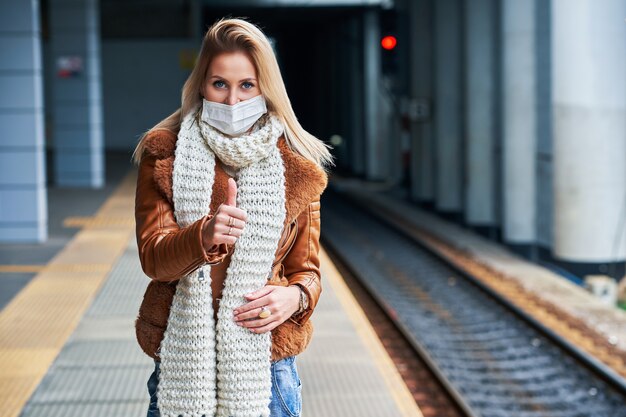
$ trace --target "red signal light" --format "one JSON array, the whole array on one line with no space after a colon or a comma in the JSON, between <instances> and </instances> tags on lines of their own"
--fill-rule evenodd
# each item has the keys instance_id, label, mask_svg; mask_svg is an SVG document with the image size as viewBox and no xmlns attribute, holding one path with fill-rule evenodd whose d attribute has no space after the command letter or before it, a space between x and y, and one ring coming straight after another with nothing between
<instances>
[{"instance_id":1,"label":"red signal light","mask_svg":"<svg viewBox=\"0 0 626 417\"><path fill-rule=\"evenodd\" d=\"M397 44L397 39L393 36L389 35L382 38L381 42L381 46L386 50L390 50L394 49Z\"/></svg>"}]
</instances>

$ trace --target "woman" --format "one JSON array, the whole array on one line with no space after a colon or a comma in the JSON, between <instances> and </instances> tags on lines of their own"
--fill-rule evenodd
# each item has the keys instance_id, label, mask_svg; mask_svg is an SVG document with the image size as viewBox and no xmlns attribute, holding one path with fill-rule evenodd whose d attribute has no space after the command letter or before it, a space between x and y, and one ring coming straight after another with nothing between
<instances>
[{"instance_id":1,"label":"woman","mask_svg":"<svg viewBox=\"0 0 626 417\"><path fill-rule=\"evenodd\" d=\"M327 185L326 165L332 165L332 156L324 143L301 128L292 109L272 47L261 30L243 19L221 19L207 30L196 65L183 87L181 108L142 136L133 156L139 167L135 209L137 242L142 269L151 278L136 321L136 336L143 351L154 359L155 369L147 382L151 400L148 416L299 416L301 411L301 386L295 359L309 344L313 329L309 320L321 292L319 264L320 197Z\"/></svg>"}]
</instances>

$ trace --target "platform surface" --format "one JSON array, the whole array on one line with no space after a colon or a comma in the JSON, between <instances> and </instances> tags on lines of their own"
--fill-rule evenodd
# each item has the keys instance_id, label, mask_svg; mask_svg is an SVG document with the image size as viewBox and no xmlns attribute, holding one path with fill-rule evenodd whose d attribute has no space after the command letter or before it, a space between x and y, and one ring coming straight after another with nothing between
<instances>
[{"instance_id":1,"label":"platform surface","mask_svg":"<svg viewBox=\"0 0 626 417\"><path fill-rule=\"evenodd\" d=\"M146 385L154 366L152 359L143 353L136 342L133 324L149 278L141 271L133 228L123 214L133 210L133 184L136 178L131 174L105 203L102 210L68 244L0 313L0 365L4 371L0 376L0 401L9 406L0 412L0 417L146 416L150 397ZM360 308L322 247L321 253L323 292L313 316L314 336L306 351L297 357L297 365L303 385L303 417L375 417L422 416L409 392ZM98 239L102 237L106 240L104 257ZM38 302L41 307L30 313L28 307ZM111 234L111 221L117 218L115 233ZM54 298L45 296L51 288L55 290ZM19 333L18 341L8 332Z\"/></svg>"}]
</instances>

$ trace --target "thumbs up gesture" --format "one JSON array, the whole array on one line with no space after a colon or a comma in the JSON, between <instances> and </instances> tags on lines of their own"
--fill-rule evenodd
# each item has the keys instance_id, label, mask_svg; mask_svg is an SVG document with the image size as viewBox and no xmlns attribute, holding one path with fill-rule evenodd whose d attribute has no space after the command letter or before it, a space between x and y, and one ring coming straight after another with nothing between
<instances>
[{"instance_id":1,"label":"thumbs up gesture","mask_svg":"<svg viewBox=\"0 0 626 417\"><path fill-rule=\"evenodd\" d=\"M214 245L223 243L230 244L234 244L242 233L247 220L247 215L245 211L236 206L237 185L233 178L228 178L228 189L226 202L222 203L217 209L213 217L205 223L205 227L203 230L203 243L207 249Z\"/></svg>"}]
</instances>

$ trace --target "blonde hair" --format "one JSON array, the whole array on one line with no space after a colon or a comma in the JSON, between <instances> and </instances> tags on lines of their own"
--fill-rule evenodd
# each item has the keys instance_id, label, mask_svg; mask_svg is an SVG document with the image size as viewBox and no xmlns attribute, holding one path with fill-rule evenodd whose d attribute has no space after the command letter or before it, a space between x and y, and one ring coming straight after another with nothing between
<instances>
[{"instance_id":1,"label":"blonde hair","mask_svg":"<svg viewBox=\"0 0 626 417\"><path fill-rule=\"evenodd\" d=\"M143 154L145 143L144 139L150 132L163 129L177 134L184 116L198 109L202 102L201 92L206 79L206 74L212 59L220 53L242 51L250 58L257 72L258 85L266 101L268 112L273 111L285 127L285 140L291 149L317 164L328 172L327 166L334 165L333 157L328 148L332 148L302 128L292 108L275 54L269 41L262 31L254 24L239 18L221 18L210 27L204 37L200 53L192 71L183 86L181 107L147 131L142 134L132 156L134 163L138 165Z\"/></svg>"}]
</instances>

